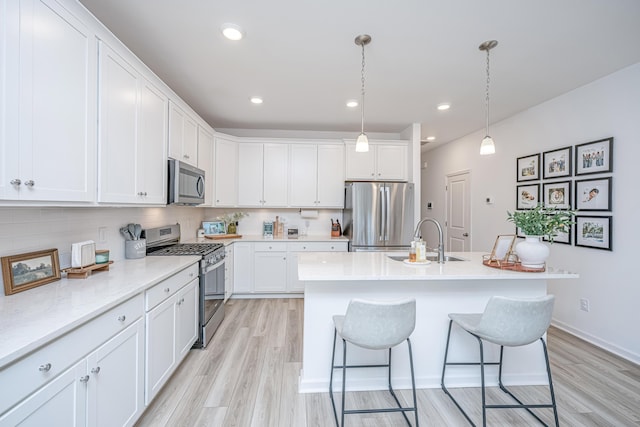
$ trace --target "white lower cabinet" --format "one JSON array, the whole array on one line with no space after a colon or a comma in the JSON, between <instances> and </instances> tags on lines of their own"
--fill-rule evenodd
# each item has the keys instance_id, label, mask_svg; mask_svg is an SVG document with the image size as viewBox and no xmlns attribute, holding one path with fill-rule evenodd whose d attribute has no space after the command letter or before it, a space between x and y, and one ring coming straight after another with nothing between
<instances>
[{"instance_id":1,"label":"white lower cabinet","mask_svg":"<svg viewBox=\"0 0 640 427\"><path fill-rule=\"evenodd\" d=\"M303 283L298 280L298 255L302 252L331 252L335 251L346 252L348 243L345 239L345 241L331 241L301 242L297 241L237 242L233 243L234 255L231 259L226 258L226 264L233 266L234 277L233 294L239 295L252 294L287 293L304 293Z\"/></svg>"},{"instance_id":2,"label":"white lower cabinet","mask_svg":"<svg viewBox=\"0 0 640 427\"><path fill-rule=\"evenodd\" d=\"M132 426L144 410L142 389L143 379L143 338L144 326L142 318L143 306L142 296L138 295L19 360L0 371L0 384L11 384L11 387L1 387L0 426L41 426L45 425L68 426Z\"/></svg>"},{"instance_id":3,"label":"white lower cabinet","mask_svg":"<svg viewBox=\"0 0 640 427\"><path fill-rule=\"evenodd\" d=\"M146 346L145 361L145 405L149 404L177 367L197 338L198 306L198 268L196 263L195 265L169 278L146 291L145 297L146 301L146 333L145 342Z\"/></svg>"}]
</instances>

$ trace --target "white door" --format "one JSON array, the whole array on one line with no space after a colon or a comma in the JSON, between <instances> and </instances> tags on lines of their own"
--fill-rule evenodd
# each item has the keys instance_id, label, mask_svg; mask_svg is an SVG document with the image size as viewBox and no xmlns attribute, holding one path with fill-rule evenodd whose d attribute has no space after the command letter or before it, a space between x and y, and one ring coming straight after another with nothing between
<instances>
[{"instance_id":1,"label":"white door","mask_svg":"<svg viewBox=\"0 0 640 427\"><path fill-rule=\"evenodd\" d=\"M344 172L345 168L344 163L344 147L341 145L328 145L320 144L317 149L317 207L333 207L341 209L344 207Z\"/></svg>"},{"instance_id":2,"label":"white door","mask_svg":"<svg viewBox=\"0 0 640 427\"><path fill-rule=\"evenodd\" d=\"M214 188L214 177L212 172L214 165L214 159L213 155L214 151L214 136L202 127L198 125L198 168L199 168L205 171L205 202L202 206L213 206Z\"/></svg>"},{"instance_id":3,"label":"white door","mask_svg":"<svg viewBox=\"0 0 640 427\"><path fill-rule=\"evenodd\" d=\"M315 207L317 203L317 197L318 163L318 154L316 145L298 145L294 144L291 146L290 165L291 169L290 180L290 198L289 202L291 207Z\"/></svg>"},{"instance_id":4,"label":"white door","mask_svg":"<svg viewBox=\"0 0 640 427\"><path fill-rule=\"evenodd\" d=\"M176 308L176 359L181 360L191 348L198 337L198 312L199 284L198 279L194 279L179 292L177 293Z\"/></svg>"},{"instance_id":5,"label":"white door","mask_svg":"<svg viewBox=\"0 0 640 427\"><path fill-rule=\"evenodd\" d=\"M280 207L287 206L288 202L288 181L289 177L288 170L288 144L264 144L263 153L263 206Z\"/></svg>"},{"instance_id":6,"label":"white door","mask_svg":"<svg viewBox=\"0 0 640 427\"><path fill-rule=\"evenodd\" d=\"M214 171L215 205L219 207L226 206L235 206L237 203L237 179L238 163L237 161L238 155L236 142L216 137L215 142L215 148Z\"/></svg>"},{"instance_id":7,"label":"white door","mask_svg":"<svg viewBox=\"0 0 640 427\"><path fill-rule=\"evenodd\" d=\"M238 145L238 205L245 207L262 207L264 203L263 192L263 144L259 143L243 143Z\"/></svg>"},{"instance_id":8,"label":"white door","mask_svg":"<svg viewBox=\"0 0 640 427\"><path fill-rule=\"evenodd\" d=\"M470 176L469 172L447 175L447 209L446 232L447 238L446 251L463 252L471 250L470 227L471 214L470 211Z\"/></svg>"}]
</instances>

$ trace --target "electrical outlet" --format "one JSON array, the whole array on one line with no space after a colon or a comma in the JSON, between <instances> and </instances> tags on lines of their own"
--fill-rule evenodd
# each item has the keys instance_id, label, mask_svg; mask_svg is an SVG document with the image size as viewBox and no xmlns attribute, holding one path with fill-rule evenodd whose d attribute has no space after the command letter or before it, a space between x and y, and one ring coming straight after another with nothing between
<instances>
[{"instance_id":1,"label":"electrical outlet","mask_svg":"<svg viewBox=\"0 0 640 427\"><path fill-rule=\"evenodd\" d=\"M581 298L580 301L580 310L587 312L591 311L590 310L590 307L589 300L585 298Z\"/></svg>"},{"instance_id":2,"label":"electrical outlet","mask_svg":"<svg viewBox=\"0 0 640 427\"><path fill-rule=\"evenodd\" d=\"M98 230L98 243L106 243L107 241L107 234L108 230L107 227L99 227Z\"/></svg>"}]
</instances>

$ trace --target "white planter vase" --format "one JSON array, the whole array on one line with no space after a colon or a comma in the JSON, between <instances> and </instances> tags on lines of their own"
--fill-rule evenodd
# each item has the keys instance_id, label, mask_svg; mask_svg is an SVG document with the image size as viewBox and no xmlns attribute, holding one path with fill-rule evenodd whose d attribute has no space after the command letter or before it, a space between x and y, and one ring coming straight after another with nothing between
<instances>
[{"instance_id":1,"label":"white planter vase","mask_svg":"<svg viewBox=\"0 0 640 427\"><path fill-rule=\"evenodd\" d=\"M523 267L534 268L544 268L546 260L549 256L550 252L549 246L542 242L542 236L526 236L524 241L517 244L515 250L518 257Z\"/></svg>"}]
</instances>

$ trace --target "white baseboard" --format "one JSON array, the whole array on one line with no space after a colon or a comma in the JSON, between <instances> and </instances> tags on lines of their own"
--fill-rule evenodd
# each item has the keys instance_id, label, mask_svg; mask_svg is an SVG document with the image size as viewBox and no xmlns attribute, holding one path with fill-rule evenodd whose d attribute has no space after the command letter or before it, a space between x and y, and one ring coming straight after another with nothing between
<instances>
[{"instance_id":1,"label":"white baseboard","mask_svg":"<svg viewBox=\"0 0 640 427\"><path fill-rule=\"evenodd\" d=\"M640 355L623 348L585 332L575 328L561 321L553 320L551 325L560 329L594 345L614 354L631 362L640 365Z\"/></svg>"}]
</instances>

